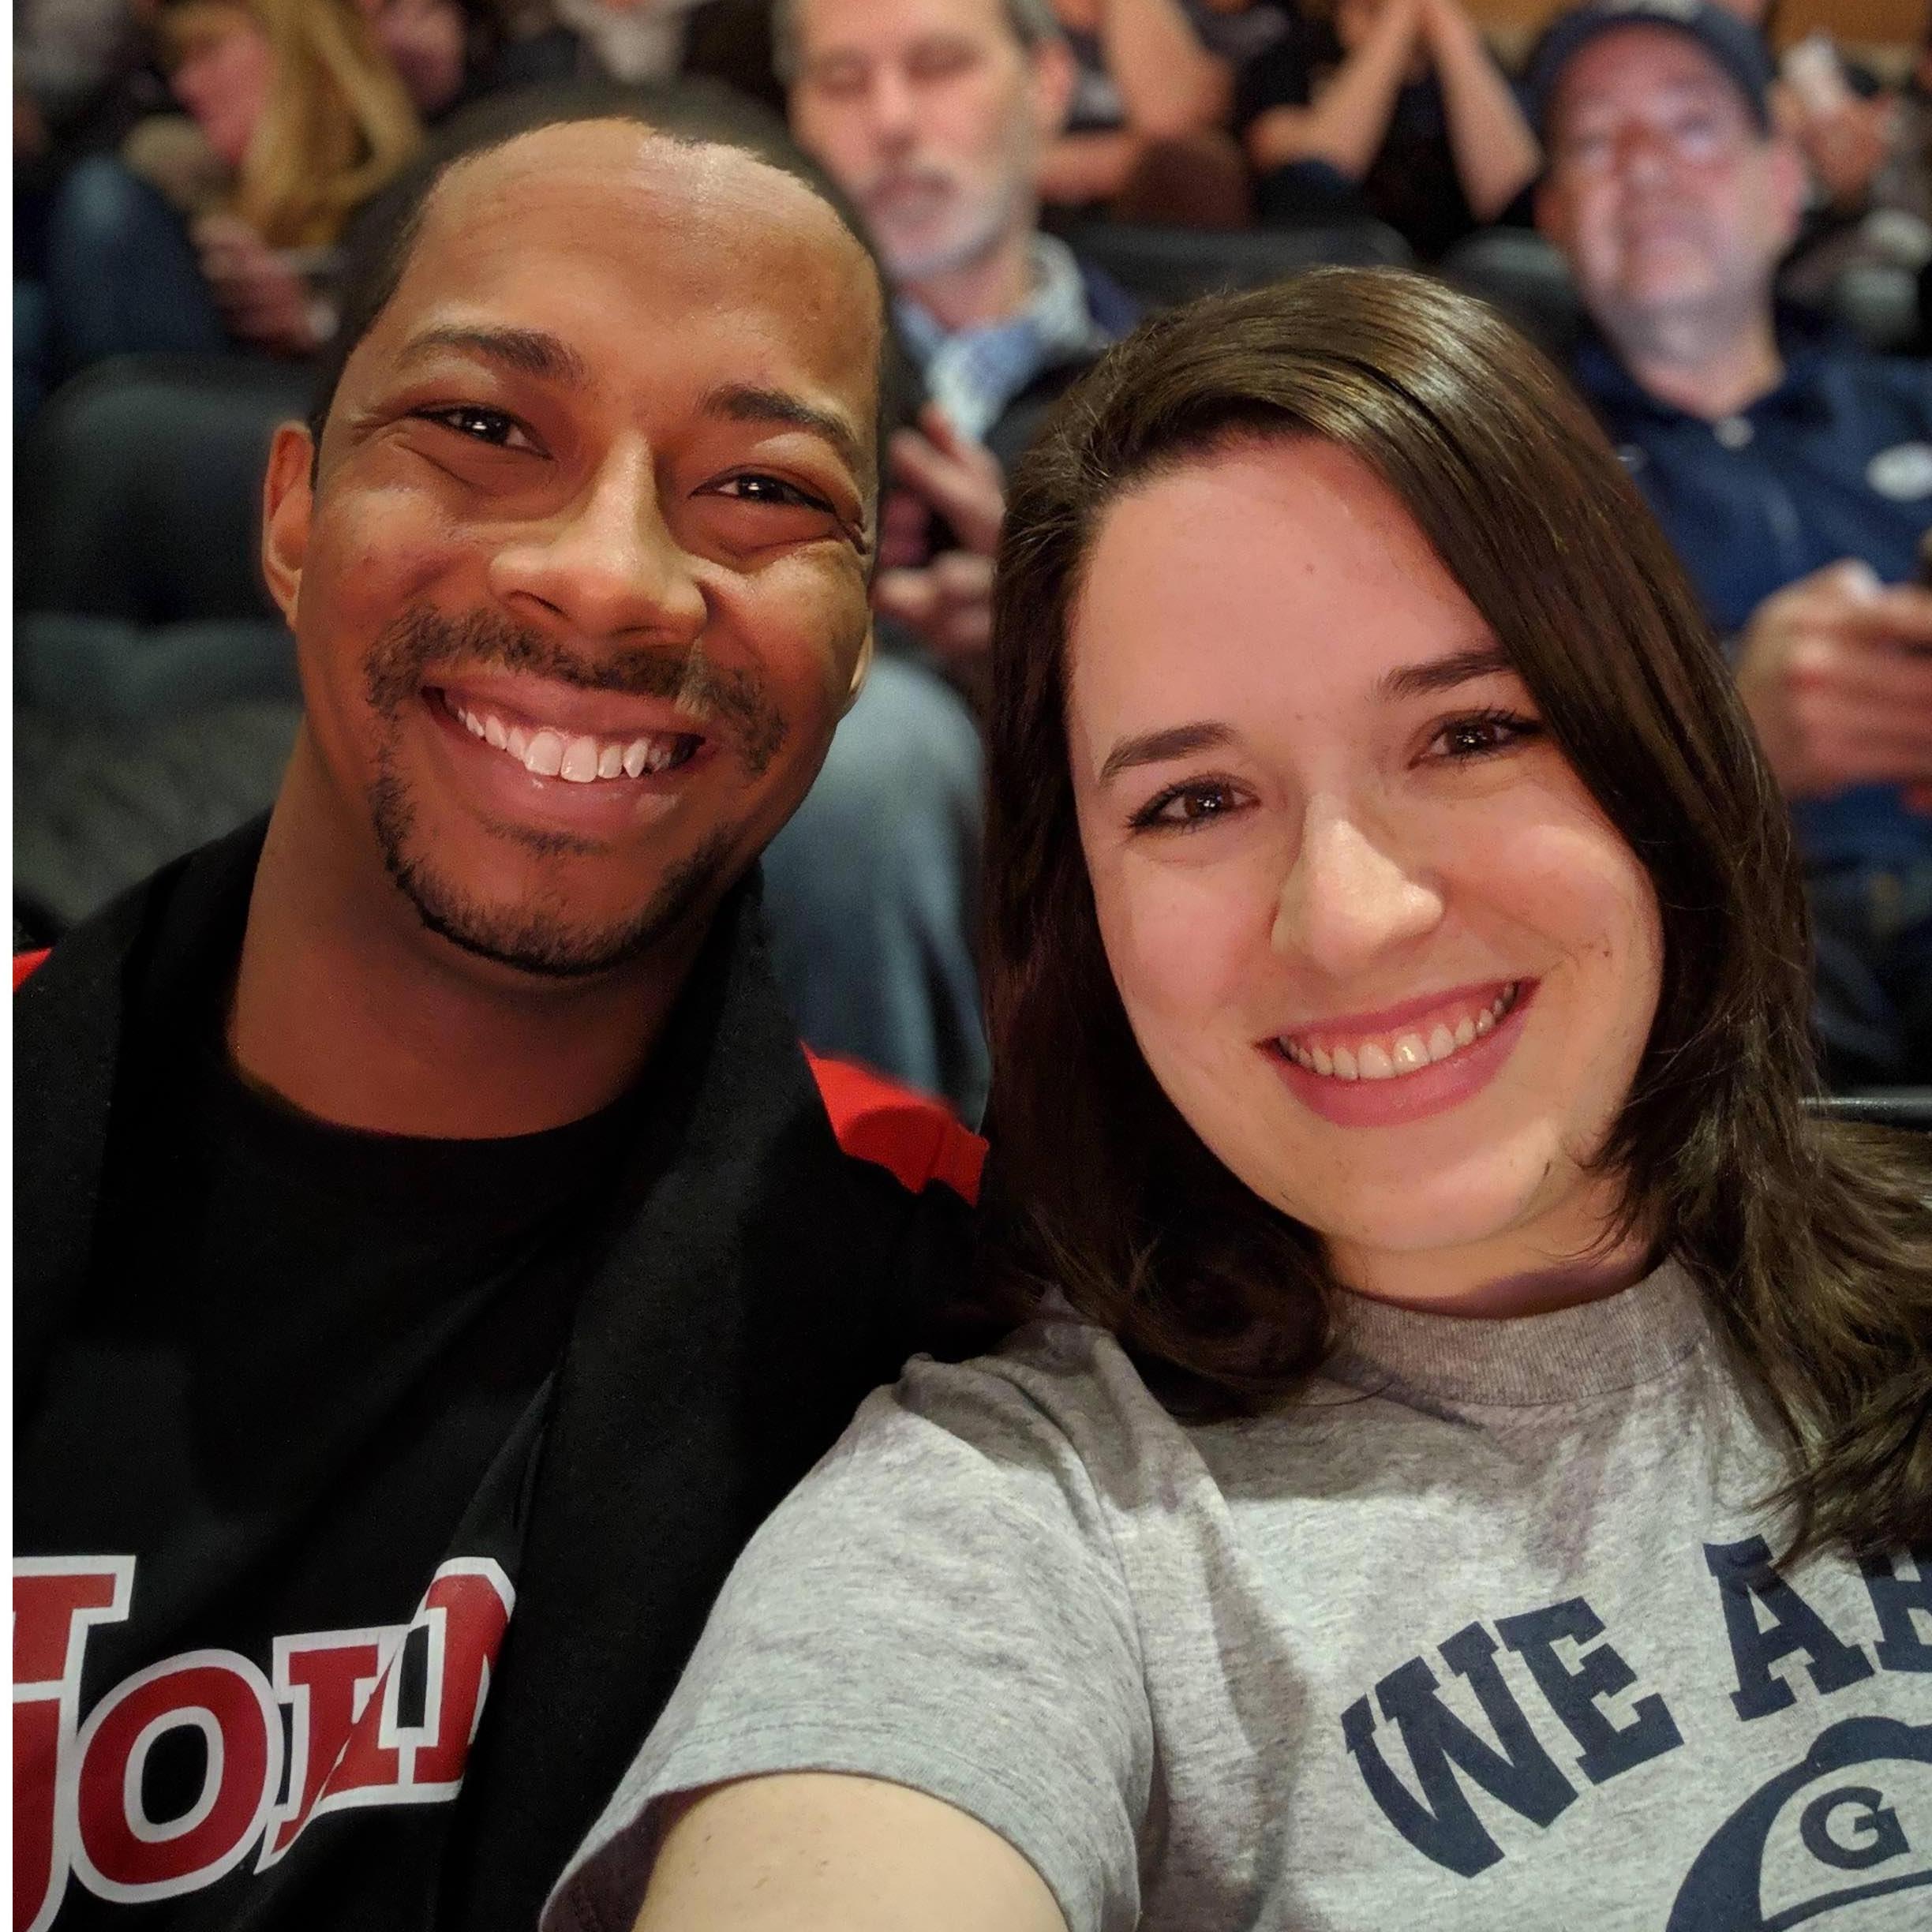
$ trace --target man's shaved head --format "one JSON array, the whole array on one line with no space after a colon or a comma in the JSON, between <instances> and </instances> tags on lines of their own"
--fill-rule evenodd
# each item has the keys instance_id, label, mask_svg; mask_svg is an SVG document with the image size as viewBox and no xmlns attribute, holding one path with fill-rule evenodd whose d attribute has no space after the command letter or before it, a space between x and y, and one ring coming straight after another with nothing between
<instances>
[{"instance_id":1,"label":"man's shaved head","mask_svg":"<svg viewBox=\"0 0 1932 1932\"><path fill-rule=\"evenodd\" d=\"M882 319L886 298L876 261L842 193L811 160L791 146L782 125L753 105L696 85L687 94L597 88L541 95L532 103L489 103L453 125L450 144L427 158L385 197L354 240L350 278L343 295L339 327L320 358L309 422L318 451L343 369L401 285L423 232L451 189L483 167L485 183L495 177L489 164L507 159L511 179L529 183L549 165L545 157L595 148L607 154L611 130L621 130L639 155L656 152L672 167L680 154L694 163L683 179L692 193L721 192L739 207L747 205L743 189L768 189L809 229L823 234L827 219L870 265L876 303ZM459 207L474 206L474 178Z\"/></svg>"}]
</instances>

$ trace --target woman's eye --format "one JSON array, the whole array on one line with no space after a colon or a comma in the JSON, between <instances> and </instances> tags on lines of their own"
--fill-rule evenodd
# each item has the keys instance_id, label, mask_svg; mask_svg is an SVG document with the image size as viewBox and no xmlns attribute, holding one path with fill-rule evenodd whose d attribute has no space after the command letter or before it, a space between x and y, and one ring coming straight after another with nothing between
<instances>
[{"instance_id":1,"label":"woman's eye","mask_svg":"<svg viewBox=\"0 0 1932 1932\"><path fill-rule=\"evenodd\" d=\"M1237 811L1245 800L1234 786L1219 781L1196 781L1175 786L1155 797L1134 814L1131 824L1135 829L1194 830Z\"/></svg>"},{"instance_id":2,"label":"woman's eye","mask_svg":"<svg viewBox=\"0 0 1932 1932\"><path fill-rule=\"evenodd\" d=\"M534 449L534 444L514 417L501 411L473 406L459 406L420 412L423 417L466 437L496 447Z\"/></svg>"},{"instance_id":3,"label":"woman's eye","mask_svg":"<svg viewBox=\"0 0 1932 1932\"><path fill-rule=\"evenodd\" d=\"M1542 727L1531 719L1510 713L1491 712L1457 718L1440 725L1430 743L1432 751L1452 762L1466 762L1492 755L1540 735Z\"/></svg>"},{"instance_id":4,"label":"woman's eye","mask_svg":"<svg viewBox=\"0 0 1932 1932\"><path fill-rule=\"evenodd\" d=\"M831 515L832 505L826 500L777 477L755 473L732 477L717 486L717 492L740 500L792 507L805 507Z\"/></svg>"}]
</instances>

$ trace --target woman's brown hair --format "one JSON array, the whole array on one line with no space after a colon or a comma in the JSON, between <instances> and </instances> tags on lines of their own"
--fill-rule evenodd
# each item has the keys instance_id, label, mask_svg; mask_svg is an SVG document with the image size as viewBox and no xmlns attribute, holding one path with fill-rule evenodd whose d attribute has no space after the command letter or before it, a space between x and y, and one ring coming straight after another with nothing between
<instances>
[{"instance_id":1,"label":"woman's brown hair","mask_svg":"<svg viewBox=\"0 0 1932 1932\"><path fill-rule=\"evenodd\" d=\"M991 1267L1025 1291L1050 1283L1118 1336L1166 1399L1199 1415L1252 1411L1292 1395L1333 1344L1335 1286L1313 1234L1263 1204L1209 1154L1153 1080L1133 1040L1103 952L1076 824L1065 721L1068 627L1100 519L1124 492L1231 444L1311 436L1350 451L1390 486L1489 626L1582 781L1649 873L1661 906L1664 947L1661 1001L1637 1078L1601 1158L1626 1181L1626 1233L1642 1229L1689 1268L1747 1380L1765 1395L1792 1443L1792 1477L1774 1500L1788 1509L1792 1552L1833 1544L1863 1552L1924 1542L1932 1527L1932 1164L1911 1138L1815 1117L1807 918L1786 807L1758 751L1709 627L1668 545L1588 413L1541 357L1485 307L1424 278L1397 271L1334 269L1173 313L1144 325L1073 391L1014 476L998 567L990 716L987 983L994 1066Z\"/></svg>"}]
</instances>

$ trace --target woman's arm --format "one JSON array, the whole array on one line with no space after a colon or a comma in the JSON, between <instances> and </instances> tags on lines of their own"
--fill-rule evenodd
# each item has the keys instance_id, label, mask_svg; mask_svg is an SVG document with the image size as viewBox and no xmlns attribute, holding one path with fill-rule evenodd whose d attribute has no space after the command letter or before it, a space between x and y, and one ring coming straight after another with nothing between
<instances>
[{"instance_id":1,"label":"woman's arm","mask_svg":"<svg viewBox=\"0 0 1932 1932\"><path fill-rule=\"evenodd\" d=\"M1450 144L1459 181L1471 212L1484 223L1496 220L1541 172L1541 152L1503 75L1489 54L1481 35L1457 0L1422 0L1422 30L1442 88Z\"/></svg>"},{"instance_id":2,"label":"woman's arm","mask_svg":"<svg viewBox=\"0 0 1932 1932\"><path fill-rule=\"evenodd\" d=\"M1250 161L1262 174L1297 161L1324 162L1354 182L1366 176L1384 141L1397 95L1414 57L1420 30L1420 0L1387 0L1365 39L1343 63L1312 106L1282 106L1268 108L1256 116L1246 137Z\"/></svg>"},{"instance_id":3,"label":"woman's arm","mask_svg":"<svg viewBox=\"0 0 1932 1932\"><path fill-rule=\"evenodd\" d=\"M1233 74L1230 64L1204 47L1176 0L1104 0L1099 31L1106 66L1125 103L1128 129L1144 140L1174 140L1226 124L1233 102Z\"/></svg>"},{"instance_id":4,"label":"woman's arm","mask_svg":"<svg viewBox=\"0 0 1932 1932\"><path fill-rule=\"evenodd\" d=\"M636 1932L1067 1932L1066 1922L1045 1883L1016 1850L965 1812L907 1788L869 1778L822 1773L795 1773L749 1779L713 1788L677 1802L672 1810L636 1924Z\"/></svg>"}]
</instances>

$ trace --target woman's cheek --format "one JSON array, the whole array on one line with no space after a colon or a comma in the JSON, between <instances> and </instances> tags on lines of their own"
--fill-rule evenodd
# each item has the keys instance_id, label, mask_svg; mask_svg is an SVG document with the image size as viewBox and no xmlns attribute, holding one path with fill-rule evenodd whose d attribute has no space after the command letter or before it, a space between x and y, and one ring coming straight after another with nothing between
<instances>
[{"instance_id":1,"label":"woman's cheek","mask_svg":"<svg viewBox=\"0 0 1932 1932\"><path fill-rule=\"evenodd\" d=\"M1256 912L1256 888L1241 868L1232 866L1171 867L1130 862L1119 869L1099 907L1103 936L1123 1000L1138 1027L1140 1014L1170 1028L1220 1032L1242 1004L1242 990L1267 957L1269 919ZM1173 1043L1190 1058L1211 1054L1212 1042L1203 1037L1189 1052L1182 1039Z\"/></svg>"}]
</instances>

